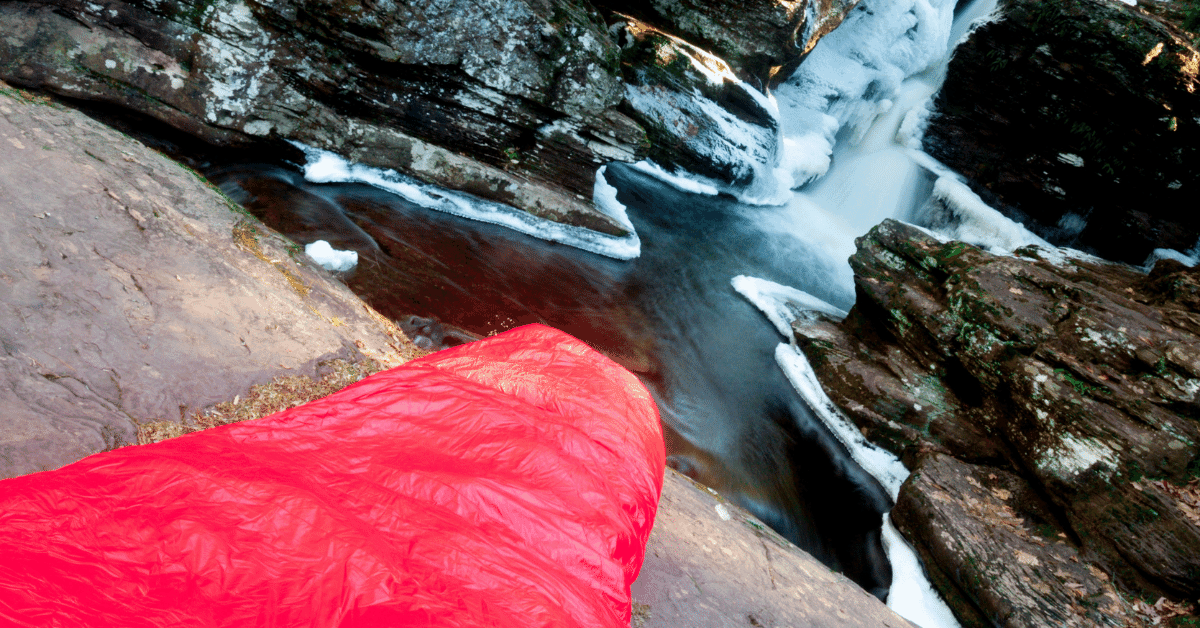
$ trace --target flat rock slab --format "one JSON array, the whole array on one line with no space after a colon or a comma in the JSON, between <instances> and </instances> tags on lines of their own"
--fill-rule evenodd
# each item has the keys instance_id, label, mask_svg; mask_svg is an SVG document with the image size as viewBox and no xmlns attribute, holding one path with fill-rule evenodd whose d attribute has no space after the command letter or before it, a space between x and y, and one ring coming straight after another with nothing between
<instances>
[{"instance_id":1,"label":"flat rock slab","mask_svg":"<svg viewBox=\"0 0 1200 628\"><path fill-rule=\"evenodd\" d=\"M639 579L631 587L634 603L633 628L713 628L758 626L783 628L864 627L909 627L913 625L845 577L837 574L802 550L782 538L745 511L722 500L716 494L668 468L658 512Z\"/></svg>"},{"instance_id":2,"label":"flat rock slab","mask_svg":"<svg viewBox=\"0 0 1200 628\"><path fill-rule=\"evenodd\" d=\"M178 420L215 402L228 401L279 375L315 375L318 363L332 359L375 359L385 366L400 364L415 352L396 326L368 308L345 287L306 258L302 251L242 212L194 172L79 113L0 84L0 303L0 478L55 468L95 452L132 442L138 421Z\"/></svg>"}]
</instances>

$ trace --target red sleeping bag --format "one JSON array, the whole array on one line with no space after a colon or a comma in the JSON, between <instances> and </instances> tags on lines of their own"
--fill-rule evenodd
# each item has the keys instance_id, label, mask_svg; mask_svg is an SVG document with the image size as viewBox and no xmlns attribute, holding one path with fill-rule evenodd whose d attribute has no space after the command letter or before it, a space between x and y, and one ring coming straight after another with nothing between
<instances>
[{"instance_id":1,"label":"red sleeping bag","mask_svg":"<svg viewBox=\"0 0 1200 628\"><path fill-rule=\"evenodd\" d=\"M0 623L37 626L314 626L539 626L628 627L631 611L629 587L638 574L657 507L664 468L664 447L654 401L634 376L576 339L545 326L527 326L498 336L435 354L366 379L334 395L272 416L164 441L97 454L61 469L0 481Z\"/></svg>"}]
</instances>

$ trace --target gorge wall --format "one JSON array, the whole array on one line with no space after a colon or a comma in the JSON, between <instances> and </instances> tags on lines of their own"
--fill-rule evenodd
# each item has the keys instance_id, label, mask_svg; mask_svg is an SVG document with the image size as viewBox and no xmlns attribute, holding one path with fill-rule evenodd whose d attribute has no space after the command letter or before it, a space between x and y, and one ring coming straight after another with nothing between
<instances>
[{"instance_id":1,"label":"gorge wall","mask_svg":"<svg viewBox=\"0 0 1200 628\"><path fill-rule=\"evenodd\" d=\"M1185 12L1200 10L1188 2L1139 2L1135 8L1114 0L1068 0L1061 2L1006 0L1000 4L1004 18L979 28L956 52L944 86L935 101L923 146L930 154L968 178L973 189L992 205L1056 245L1085 249L1107 258L1141 265L1155 247L1189 251L1200 241L1200 212L1195 212L1200 185L1200 55L1196 33L1184 30Z\"/></svg>"},{"instance_id":2,"label":"gorge wall","mask_svg":"<svg viewBox=\"0 0 1200 628\"><path fill-rule=\"evenodd\" d=\"M300 141L364 164L393 169L429 182L501 202L549 219L620 235L623 227L590 205L596 169L604 163L653 157L672 163L689 154L693 166L703 161L685 147L708 126L745 121L773 140L773 121L746 106L737 75L764 83L781 67L794 66L818 36L834 28L853 3L834 1L658 4L640 11L663 33L646 47L620 40L621 24L636 23L638 33L656 29L613 11L631 9L620 3L589 4L586 0L391 2L291 0L141 0L102 2L50 1L0 3L0 79L72 98L111 103L155 118L217 145L237 145L268 138ZM716 100L732 102L727 114L719 103L713 120L661 127L662 108L631 105L624 78L658 67L671 77L708 65L704 76L652 82L658 100L677 108L702 85ZM731 183L744 173L738 165L719 164L707 173ZM702 50L711 43L726 60ZM733 152L755 148L736 144Z\"/></svg>"},{"instance_id":3,"label":"gorge wall","mask_svg":"<svg viewBox=\"0 0 1200 628\"><path fill-rule=\"evenodd\" d=\"M858 252L850 259L856 275L857 302L843 322L814 312L793 323L796 344L805 352L826 392L867 437L901 457L913 472L902 488L891 518L920 552L934 581L966 626L1121 626L1154 620L1144 601L1165 597L1175 611L1200 596L1200 271L1164 259L1149 276L1126 266L1035 247L1020 248L1013 257L992 255L968 244L938 240L917 228L887 220L858 241Z\"/></svg>"}]
</instances>

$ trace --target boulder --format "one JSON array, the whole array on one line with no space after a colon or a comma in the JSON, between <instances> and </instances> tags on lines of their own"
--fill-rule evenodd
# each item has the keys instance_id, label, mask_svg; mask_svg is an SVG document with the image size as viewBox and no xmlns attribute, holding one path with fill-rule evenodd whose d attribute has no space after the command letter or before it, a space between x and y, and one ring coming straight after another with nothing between
<instances>
[{"instance_id":1,"label":"boulder","mask_svg":"<svg viewBox=\"0 0 1200 628\"><path fill-rule=\"evenodd\" d=\"M79 113L0 84L0 212L6 225L0 244L0 478L60 467L89 454L134 442L139 426L162 420L186 421L208 406L245 396L251 387L283 375L316 377L331 360L394 366L419 353L398 328L365 305L344 286L305 257L301 248L275 234L184 167Z\"/></svg>"},{"instance_id":2,"label":"boulder","mask_svg":"<svg viewBox=\"0 0 1200 628\"><path fill-rule=\"evenodd\" d=\"M1186 4L1146 0L1131 6L1117 0L1068 0L1061 2L1001 0L1002 18L976 30L969 40L957 48L924 137L925 151L965 176L985 201L1054 243L1092 251L1106 258L1142 264L1155 247L1189 251L1200 241L1200 214L1192 210L1200 185L1200 59L1197 34L1184 30Z\"/></svg>"},{"instance_id":3,"label":"boulder","mask_svg":"<svg viewBox=\"0 0 1200 628\"><path fill-rule=\"evenodd\" d=\"M858 240L858 251L850 260L856 276L857 304L841 324L818 315L802 317L793 324L796 338L830 396L869 437L900 456L914 473L901 492L895 515L951 597L995 625L1122 625L1130 611L1121 596L1111 601L1105 577L1124 595L1192 601L1200 594L1200 522L1186 498L1200 472L1200 316L1195 307L1200 271L1163 261L1151 275L1076 253L1028 247L1010 257L992 255L965 243L941 241L916 228L888 220ZM1056 574L1061 561L1086 565L1096 579L1084 581L1082 573ZM1078 600L1086 612L1064 615L1063 600ZM1010 511L1014 519L997 527L987 517ZM1027 547L1052 547L1055 559Z\"/></svg>"}]
</instances>

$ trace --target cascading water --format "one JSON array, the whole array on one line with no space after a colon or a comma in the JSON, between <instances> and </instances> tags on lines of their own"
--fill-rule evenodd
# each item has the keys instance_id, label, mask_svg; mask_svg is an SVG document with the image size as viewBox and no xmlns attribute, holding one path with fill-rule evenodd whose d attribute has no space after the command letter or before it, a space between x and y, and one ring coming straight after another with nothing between
<instances>
[{"instance_id":1,"label":"cascading water","mask_svg":"<svg viewBox=\"0 0 1200 628\"><path fill-rule=\"evenodd\" d=\"M958 178L913 148L928 100L942 80L950 42L959 41L972 21L991 12L995 0L979 0L955 15L950 0L863 0L850 18L816 47L799 71L776 95L785 147L775 180L810 181L779 206L739 204L692 180L675 178L649 164L609 166L595 194L615 213L623 205L641 243L640 256L620 262L489 225L426 211L422 206L470 205L470 200L422 188L405 199L378 190L405 183L386 176L374 185L314 182L283 166L239 165L208 173L224 190L270 224L305 244L320 239L360 253L360 263L346 281L374 307L393 318L430 317L479 335L531 322L544 322L582 338L640 375L653 391L662 411L672 465L722 492L822 560L884 598L891 586L890 604L926 628L953 623L924 601L916 557L898 555L893 531L879 529L903 470L875 478L863 471L861 444L848 437L809 387L803 401L793 389L803 365L780 352L778 334L728 283L737 275L757 277L804 291L821 310L847 310L853 303L853 281L846 259L853 251L853 239L887 216L908 219L989 245L1033 242L1024 230L983 205ZM767 298L788 292L745 279L740 290ZM381 174L347 167L345 175L323 180L371 180ZM887 545L898 573L894 580L883 547ZM524 231L545 237L536 224Z\"/></svg>"}]
</instances>

